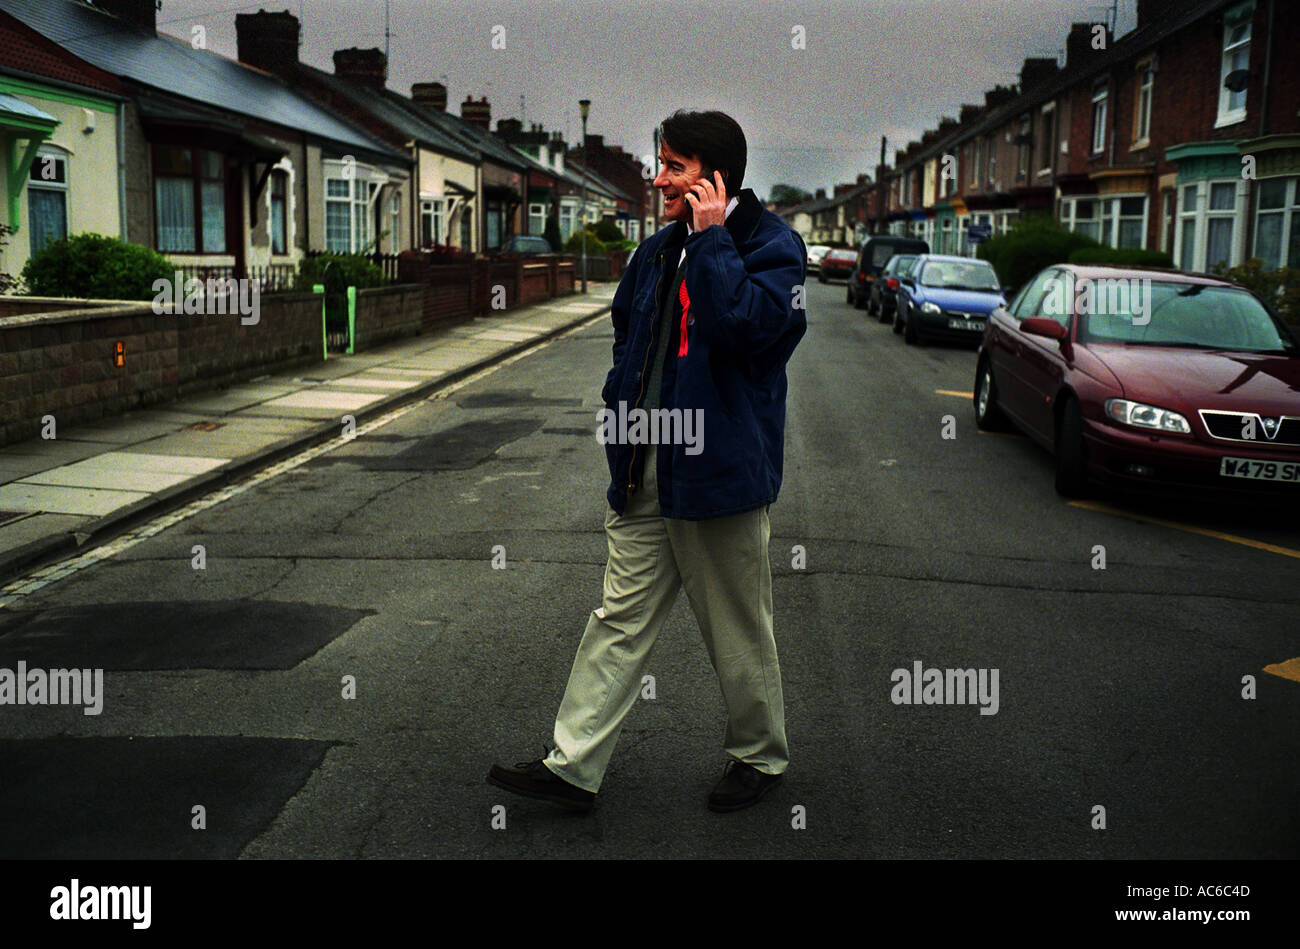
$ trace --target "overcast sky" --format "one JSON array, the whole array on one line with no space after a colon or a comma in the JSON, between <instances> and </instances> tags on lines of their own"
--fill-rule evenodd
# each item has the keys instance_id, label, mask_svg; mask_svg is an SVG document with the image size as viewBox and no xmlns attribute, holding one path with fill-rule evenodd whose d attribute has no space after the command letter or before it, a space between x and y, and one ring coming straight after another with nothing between
<instances>
[{"instance_id":1,"label":"overcast sky","mask_svg":"<svg viewBox=\"0 0 1300 949\"><path fill-rule=\"evenodd\" d=\"M592 99L588 130L640 157L653 151L653 127L676 107L721 108L741 122L750 147L745 184L765 199L773 183L787 182L812 191L874 171L882 134L889 139L888 156L966 102L982 104L985 89L1014 82L1025 57L1061 55L1071 22L1103 19L1108 5L1098 0L839 0L835 2L677 2L673 0L391 0L389 87L408 95L412 82L445 81L450 110L458 114L466 95L489 97L493 120L521 117L562 132L572 145L580 141L579 99ZM159 28L188 39L194 23L206 27L210 49L235 58L235 13L289 10L303 17L303 61L331 72L334 49L385 46L384 0L270 0L240 4L231 0L163 0ZM1135 0L1118 0L1119 34L1133 27ZM793 48L795 26L803 27L807 48ZM504 27L504 48L493 49L494 27Z\"/></svg>"}]
</instances>

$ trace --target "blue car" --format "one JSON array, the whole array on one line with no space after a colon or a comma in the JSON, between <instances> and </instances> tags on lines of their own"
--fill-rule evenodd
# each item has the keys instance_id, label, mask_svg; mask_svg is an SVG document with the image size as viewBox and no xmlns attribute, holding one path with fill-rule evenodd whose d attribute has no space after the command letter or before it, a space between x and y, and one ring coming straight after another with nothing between
<instances>
[{"instance_id":1,"label":"blue car","mask_svg":"<svg viewBox=\"0 0 1300 949\"><path fill-rule=\"evenodd\" d=\"M998 306L1006 307L1007 301L992 265L986 261L966 257L928 254L919 255L909 275L899 285L896 329L901 329L907 344L919 345L932 337L977 342L982 338L989 314Z\"/></svg>"}]
</instances>

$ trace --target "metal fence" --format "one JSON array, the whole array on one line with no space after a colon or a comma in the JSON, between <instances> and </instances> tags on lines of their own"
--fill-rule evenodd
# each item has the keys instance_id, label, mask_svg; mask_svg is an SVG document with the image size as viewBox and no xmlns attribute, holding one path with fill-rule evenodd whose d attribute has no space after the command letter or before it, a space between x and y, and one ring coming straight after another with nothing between
<instances>
[{"instance_id":1,"label":"metal fence","mask_svg":"<svg viewBox=\"0 0 1300 949\"><path fill-rule=\"evenodd\" d=\"M238 279L242 277L259 281L261 294L293 291L297 285L299 270L298 264L272 264L248 267L240 274L235 267L198 264L177 264L174 269L180 272L184 281L195 279L205 284L209 280ZM383 271L386 284L398 283L400 259L396 254L376 254L363 255ZM319 251L311 251L306 254L308 259L326 255Z\"/></svg>"}]
</instances>

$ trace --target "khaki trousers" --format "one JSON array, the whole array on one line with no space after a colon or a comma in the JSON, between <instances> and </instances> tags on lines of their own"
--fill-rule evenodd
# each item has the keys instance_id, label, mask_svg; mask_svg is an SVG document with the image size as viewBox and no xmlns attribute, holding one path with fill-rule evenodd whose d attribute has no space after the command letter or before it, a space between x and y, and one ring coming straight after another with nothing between
<instances>
[{"instance_id":1,"label":"khaki trousers","mask_svg":"<svg viewBox=\"0 0 1300 949\"><path fill-rule=\"evenodd\" d=\"M770 525L767 507L737 515L700 521L663 518L659 512L654 446L650 446L643 483L630 499L624 516L607 510L605 525L609 552L601 606L592 612L578 650L554 727L554 749L545 760L546 767L565 780L592 793L598 791L623 723L641 690L651 650L681 587L685 589L721 687L728 715L724 744L727 754L768 774L783 773L788 763L780 672L773 631L772 585L768 552Z\"/></svg>"}]
</instances>

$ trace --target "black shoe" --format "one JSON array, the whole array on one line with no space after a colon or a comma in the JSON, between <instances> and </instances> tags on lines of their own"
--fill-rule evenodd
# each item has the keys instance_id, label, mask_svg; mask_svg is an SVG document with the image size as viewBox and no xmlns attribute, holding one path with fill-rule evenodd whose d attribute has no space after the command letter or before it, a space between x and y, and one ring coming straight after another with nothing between
<instances>
[{"instance_id":1,"label":"black shoe","mask_svg":"<svg viewBox=\"0 0 1300 949\"><path fill-rule=\"evenodd\" d=\"M737 810L753 805L766 793L781 782L782 774L773 775L760 772L757 768L732 758L725 767L723 776L709 795L708 806L710 810L724 812Z\"/></svg>"},{"instance_id":2,"label":"black shoe","mask_svg":"<svg viewBox=\"0 0 1300 949\"><path fill-rule=\"evenodd\" d=\"M544 765L544 758L517 764L511 767L494 764L487 777L488 783L520 795L545 800L570 810L586 812L592 808L596 794L578 787L560 778Z\"/></svg>"}]
</instances>

